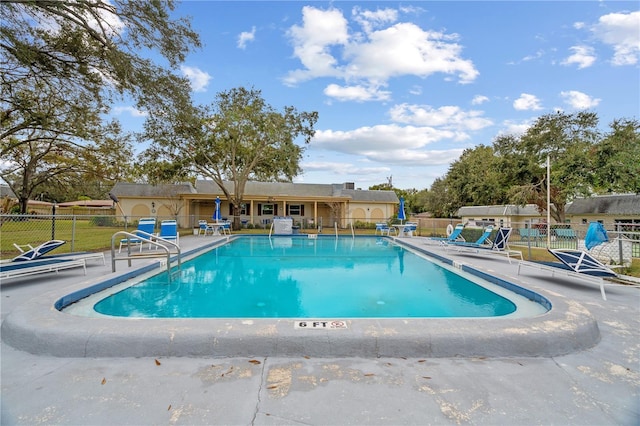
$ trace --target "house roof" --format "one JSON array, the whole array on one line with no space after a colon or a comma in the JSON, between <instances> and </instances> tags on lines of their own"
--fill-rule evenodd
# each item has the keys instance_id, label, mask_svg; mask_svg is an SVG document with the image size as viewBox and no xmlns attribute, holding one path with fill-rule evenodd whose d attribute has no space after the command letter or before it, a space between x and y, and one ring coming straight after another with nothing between
<instances>
[{"instance_id":1,"label":"house roof","mask_svg":"<svg viewBox=\"0 0 640 426\"><path fill-rule=\"evenodd\" d=\"M84 200L65 202L57 204L60 207L67 207L78 206L82 207L103 208L112 208L114 205L112 199L106 200Z\"/></svg>"},{"instance_id":2,"label":"house roof","mask_svg":"<svg viewBox=\"0 0 640 426\"><path fill-rule=\"evenodd\" d=\"M566 214L571 215L585 214L632 215L640 215L640 194L622 194L620 195L613 195L595 196L587 198L578 198L568 205L566 209Z\"/></svg>"},{"instance_id":3,"label":"house roof","mask_svg":"<svg viewBox=\"0 0 640 426\"><path fill-rule=\"evenodd\" d=\"M399 203L398 197L394 191L382 190L362 190L350 189L351 185L347 184L318 184L296 183L266 182L247 181L245 188L244 195L249 198L254 196L328 198L332 197L347 198L354 201L369 202ZM142 184L119 183L115 185L111 192L120 197L158 197L183 194L223 195L222 191L217 184L210 180L197 180L195 187L190 184L168 185L159 185L155 186ZM234 192L234 182L226 182L225 185L229 192Z\"/></svg>"},{"instance_id":4,"label":"house roof","mask_svg":"<svg viewBox=\"0 0 640 426\"><path fill-rule=\"evenodd\" d=\"M12 198L16 198L15 195L8 185L0 185L0 198L8 197Z\"/></svg>"},{"instance_id":5,"label":"house roof","mask_svg":"<svg viewBox=\"0 0 640 426\"><path fill-rule=\"evenodd\" d=\"M114 194L118 197L141 197L145 198L150 197L173 197L187 193L195 193L197 192L193 186L189 183L177 184L162 184L156 185L119 182L118 181L110 192Z\"/></svg>"},{"instance_id":6,"label":"house roof","mask_svg":"<svg viewBox=\"0 0 640 426\"><path fill-rule=\"evenodd\" d=\"M513 216L539 216L540 214L535 204L528 204L524 206L512 205L473 206L465 206L460 208L457 213L457 216L462 217L470 217L468 216L480 217Z\"/></svg>"}]
</instances>

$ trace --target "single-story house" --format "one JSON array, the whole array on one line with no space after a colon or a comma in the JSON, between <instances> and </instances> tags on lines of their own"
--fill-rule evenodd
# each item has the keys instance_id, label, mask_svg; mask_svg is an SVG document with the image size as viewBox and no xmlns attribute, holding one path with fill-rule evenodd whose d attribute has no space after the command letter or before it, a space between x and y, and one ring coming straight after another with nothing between
<instances>
[{"instance_id":1,"label":"single-story house","mask_svg":"<svg viewBox=\"0 0 640 426\"><path fill-rule=\"evenodd\" d=\"M241 223L259 226L266 226L272 222L274 217L283 216L292 217L295 223L308 227L333 227L336 222L341 229L360 221L370 223L387 220L397 213L399 200L395 192L388 190L363 190L354 188L354 183L332 184L282 183L274 182L257 182L251 181L246 183L240 217ZM117 183L110 192L118 199L116 216L128 220L136 220L141 217L177 218L181 227L195 226L199 220L211 220L215 207L216 198L221 199L221 216L232 221L233 215L232 206L226 198L223 192L212 180L198 180L194 186L190 183L157 185L128 183ZM234 182L225 182L226 188L233 194Z\"/></svg>"},{"instance_id":2,"label":"single-story house","mask_svg":"<svg viewBox=\"0 0 640 426\"><path fill-rule=\"evenodd\" d=\"M577 198L567 205L566 210L566 217L572 222L586 224L593 221L598 221L602 223L635 224L635 228L640 231L640 194L620 194L616 195L603 195L586 198Z\"/></svg>"},{"instance_id":3,"label":"single-story house","mask_svg":"<svg viewBox=\"0 0 640 426\"><path fill-rule=\"evenodd\" d=\"M578 198L567 204L565 208L565 218L568 223L587 225L589 222L596 221L606 224L636 224L636 228L640 231L640 194L621 194L617 195L601 195L584 198ZM524 224L530 224L534 225L546 222L546 211L540 212L534 204L529 204L524 206L510 205L476 206L467 206L459 208L457 215L465 222L476 222L480 227L484 224L491 223L501 226L520 227Z\"/></svg>"},{"instance_id":4,"label":"single-story house","mask_svg":"<svg viewBox=\"0 0 640 426\"><path fill-rule=\"evenodd\" d=\"M515 228L524 227L524 224L536 224L546 222L546 212L540 213L536 205L532 204L528 204L524 206L514 205L471 206L461 207L457 212L457 216L461 218L463 223L475 224L478 226L482 226L491 224L502 227L511 227Z\"/></svg>"}]
</instances>

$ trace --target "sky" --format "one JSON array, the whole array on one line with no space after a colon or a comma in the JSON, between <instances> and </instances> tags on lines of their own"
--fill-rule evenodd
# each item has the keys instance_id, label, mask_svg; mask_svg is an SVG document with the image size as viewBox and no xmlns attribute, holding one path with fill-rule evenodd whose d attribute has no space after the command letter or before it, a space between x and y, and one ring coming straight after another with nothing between
<instances>
[{"instance_id":1,"label":"sky","mask_svg":"<svg viewBox=\"0 0 640 426\"><path fill-rule=\"evenodd\" d=\"M428 189L436 178L445 176L449 167L465 149L491 144L498 135L522 133L540 116L558 111L569 113L584 110L597 112L603 132L615 118L640 119L640 2L619 1L241 1L183 1L173 14L192 17L192 26L201 36L203 47L187 57L179 72L189 78L196 103L211 104L217 93L238 87L259 89L266 102L281 112L285 106L294 106L300 111L318 111L315 136L306 147L301 165L304 172L293 180L302 183L335 183L352 182L361 189L391 182L396 189ZM145 116L124 101L113 108L113 114L127 129L140 131Z\"/></svg>"}]
</instances>

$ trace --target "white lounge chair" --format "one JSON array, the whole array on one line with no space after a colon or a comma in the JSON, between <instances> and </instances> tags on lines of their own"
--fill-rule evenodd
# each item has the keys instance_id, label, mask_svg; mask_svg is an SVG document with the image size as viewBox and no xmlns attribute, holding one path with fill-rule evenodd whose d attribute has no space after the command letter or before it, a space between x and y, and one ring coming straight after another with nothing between
<instances>
[{"instance_id":1,"label":"white lounge chair","mask_svg":"<svg viewBox=\"0 0 640 426\"><path fill-rule=\"evenodd\" d=\"M490 248L492 243L489 238L493 230L493 226L490 225L485 228L483 233L475 242L457 241L448 241L446 246L454 248L457 247L461 249L466 247L471 248Z\"/></svg>"},{"instance_id":2,"label":"white lounge chair","mask_svg":"<svg viewBox=\"0 0 640 426\"><path fill-rule=\"evenodd\" d=\"M81 267L84 269L84 273L86 276L86 264L85 259L36 259L36 260L12 262L0 264L0 279L4 280L8 279L21 277L50 272L57 272L67 269Z\"/></svg>"},{"instance_id":3,"label":"white lounge chair","mask_svg":"<svg viewBox=\"0 0 640 426\"><path fill-rule=\"evenodd\" d=\"M523 259L521 251L510 249L508 242L513 229L509 227L502 227L498 229L494 242L490 246L480 245L476 246L469 244L456 246L460 249L460 253L468 253L484 255L493 255L506 256L510 264L512 257L518 257L522 261Z\"/></svg>"},{"instance_id":4,"label":"white lounge chair","mask_svg":"<svg viewBox=\"0 0 640 426\"><path fill-rule=\"evenodd\" d=\"M534 262L520 261L518 268L518 276L521 272L521 268L523 267L550 272L552 276L558 274L576 278L599 285L603 300L607 300L604 287L605 283L603 278L609 278L618 277L615 272L592 256L587 252L582 250L562 249L549 249L548 251L560 261L560 263L543 262Z\"/></svg>"},{"instance_id":5,"label":"white lounge chair","mask_svg":"<svg viewBox=\"0 0 640 426\"><path fill-rule=\"evenodd\" d=\"M61 246L67 242L60 240L50 240L34 248L30 243L25 246L30 248L26 251L23 247L15 243L14 246L22 253L11 260L14 262L29 262L35 260L53 260L57 259L64 260L77 260L81 259L88 260L101 260L105 266L106 264L106 260L103 252L75 252L50 255L46 254Z\"/></svg>"},{"instance_id":6,"label":"white lounge chair","mask_svg":"<svg viewBox=\"0 0 640 426\"><path fill-rule=\"evenodd\" d=\"M65 244L67 241L59 240L50 240L35 247L27 245L30 249L26 251L23 250L22 247L14 243L14 246L22 253L11 260L14 262L27 261L31 261L41 257L53 250Z\"/></svg>"},{"instance_id":7,"label":"white lounge chair","mask_svg":"<svg viewBox=\"0 0 640 426\"><path fill-rule=\"evenodd\" d=\"M618 276L612 269L602 263L587 251L574 249L548 249L548 251L560 261L560 263L538 262L527 262L521 261L518 268L519 275L522 267L529 267L529 268L551 272L552 276L556 274L561 274L597 284L600 288L603 300L607 300L604 287L606 285L613 285L629 287L637 287L640 285L632 284L621 284L610 282L605 282L605 278L614 278ZM602 224L598 222L591 222L587 231L585 238L585 246L590 250L603 243L609 241L606 230Z\"/></svg>"}]
</instances>

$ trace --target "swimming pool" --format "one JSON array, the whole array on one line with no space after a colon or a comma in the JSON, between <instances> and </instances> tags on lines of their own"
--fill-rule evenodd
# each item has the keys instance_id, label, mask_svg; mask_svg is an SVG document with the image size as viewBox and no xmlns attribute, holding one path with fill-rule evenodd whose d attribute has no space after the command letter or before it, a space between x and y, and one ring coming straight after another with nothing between
<instances>
[{"instance_id":1,"label":"swimming pool","mask_svg":"<svg viewBox=\"0 0 640 426\"><path fill-rule=\"evenodd\" d=\"M69 281L68 275L50 278L46 290L8 314L2 324L2 341L17 349L36 354L46 354L63 357L124 357L169 356L240 357L268 356L283 357L395 357L556 356L593 347L600 339L597 322L588 310L571 300L544 290L546 280L516 275L517 266L498 260L470 257L471 263L453 260L446 251L423 244L420 238L395 239L395 243L473 279L479 277L497 293L504 292L518 307L514 313L498 317L446 318L354 318L341 321L343 327L311 327L316 323L334 322L294 318L140 318L105 316L94 311L93 306L105 297L105 293L114 294L145 278L150 278L166 267L156 259L140 260L131 268L123 268L114 273L106 272L99 268L88 268L89 279L83 277L78 281ZM223 243L243 236L208 238L194 236L181 239L183 263Z\"/></svg>"},{"instance_id":2,"label":"swimming pool","mask_svg":"<svg viewBox=\"0 0 640 426\"><path fill-rule=\"evenodd\" d=\"M496 286L433 262L388 238L374 237L344 238L325 238L244 236L183 263L181 270L172 273L171 280L165 272L119 288L95 302L94 309L98 314L122 317L153 318L387 318L492 317L513 314L516 310L517 294L509 294Z\"/></svg>"}]
</instances>

